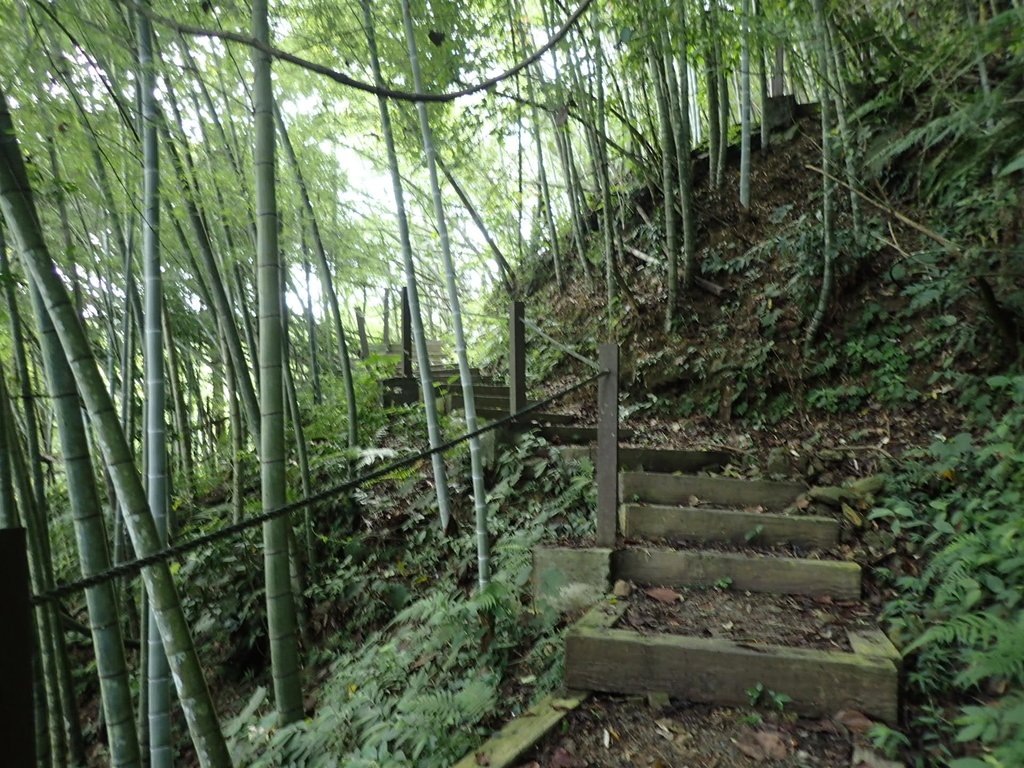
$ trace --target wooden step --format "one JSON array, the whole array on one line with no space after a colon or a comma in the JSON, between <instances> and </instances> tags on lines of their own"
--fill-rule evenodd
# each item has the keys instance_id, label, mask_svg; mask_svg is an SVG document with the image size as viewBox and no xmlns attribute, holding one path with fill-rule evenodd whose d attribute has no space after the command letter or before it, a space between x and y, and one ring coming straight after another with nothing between
<instances>
[{"instance_id":1,"label":"wooden step","mask_svg":"<svg viewBox=\"0 0 1024 768\"><path fill-rule=\"evenodd\" d=\"M444 342L434 339L427 339L426 344L428 355L432 357L439 356L444 353ZM402 347L401 340L397 342L391 342L386 351L390 354L402 354ZM384 351L384 344L372 345L371 348L375 348ZM416 355L414 343L412 353Z\"/></svg>"},{"instance_id":2,"label":"wooden step","mask_svg":"<svg viewBox=\"0 0 1024 768\"><path fill-rule=\"evenodd\" d=\"M829 517L776 514L719 509L635 504L623 504L620 508L620 530L625 538L651 538L682 539L704 542L726 542L735 544L774 545L792 545L810 548L831 548L838 544L840 527L838 521Z\"/></svg>"},{"instance_id":3,"label":"wooden step","mask_svg":"<svg viewBox=\"0 0 1024 768\"><path fill-rule=\"evenodd\" d=\"M731 454L721 451L668 450L630 447L619 447L619 466L621 470L656 472L694 472L723 467L731 458ZM592 462L596 460L596 448L592 446L568 446L559 449L563 457L570 461L585 457L589 458Z\"/></svg>"},{"instance_id":4,"label":"wooden step","mask_svg":"<svg viewBox=\"0 0 1024 768\"><path fill-rule=\"evenodd\" d=\"M585 445L597 442L597 428L589 426L563 426L554 425L542 427L537 433L550 442L563 445ZM631 440L635 435L632 430L619 427L619 440Z\"/></svg>"},{"instance_id":5,"label":"wooden step","mask_svg":"<svg viewBox=\"0 0 1024 768\"><path fill-rule=\"evenodd\" d=\"M521 419L527 424L550 425L571 425L575 420L574 416L563 414L551 414L539 412L531 412ZM508 406L506 402L505 408L501 409L477 408L477 417L483 419L495 420L509 416Z\"/></svg>"},{"instance_id":6,"label":"wooden step","mask_svg":"<svg viewBox=\"0 0 1024 768\"><path fill-rule=\"evenodd\" d=\"M762 506L769 509L782 509L792 504L807 488L803 483L740 479L711 476L677 475L646 472L622 472L619 479L620 500L626 503L643 503L673 505L689 504L694 496L701 501L723 506L752 507Z\"/></svg>"},{"instance_id":7,"label":"wooden step","mask_svg":"<svg viewBox=\"0 0 1024 768\"><path fill-rule=\"evenodd\" d=\"M843 600L855 600L861 597L861 568L856 563L754 554L742 554L704 550L679 550L664 548L630 548L614 551L612 558L612 578L670 587L711 587L725 582L729 588L747 591L813 596L828 596Z\"/></svg>"},{"instance_id":8,"label":"wooden step","mask_svg":"<svg viewBox=\"0 0 1024 768\"><path fill-rule=\"evenodd\" d=\"M750 690L758 687L791 697L785 708L810 716L831 716L845 708L894 724L898 719L899 672L891 659L853 653L764 645L752 646L727 640L663 634L644 635L632 630L589 627L571 629L566 639L565 684L574 689L630 694L666 693L699 702L738 706L750 706Z\"/></svg>"},{"instance_id":9,"label":"wooden step","mask_svg":"<svg viewBox=\"0 0 1024 768\"><path fill-rule=\"evenodd\" d=\"M458 381L460 377L460 370L458 366L436 366L431 365L431 371L432 377L435 381L447 379ZM482 376L480 369L475 367L470 367L470 375L475 379ZM413 372L414 376L418 376L418 366L414 366Z\"/></svg>"},{"instance_id":10,"label":"wooden step","mask_svg":"<svg viewBox=\"0 0 1024 768\"><path fill-rule=\"evenodd\" d=\"M507 405L509 401L510 394L508 385L501 384L479 383L474 381L473 391L475 397L479 397L502 398ZM462 397L462 388L460 382L449 383L435 382L435 387L444 391L445 395Z\"/></svg>"},{"instance_id":11,"label":"wooden step","mask_svg":"<svg viewBox=\"0 0 1024 768\"><path fill-rule=\"evenodd\" d=\"M510 403L509 396L504 397L484 395L476 392L476 388L474 386L474 401L478 410L501 410L508 411ZM449 397L449 410L460 410L464 408L465 398L460 394L451 394Z\"/></svg>"}]
</instances>

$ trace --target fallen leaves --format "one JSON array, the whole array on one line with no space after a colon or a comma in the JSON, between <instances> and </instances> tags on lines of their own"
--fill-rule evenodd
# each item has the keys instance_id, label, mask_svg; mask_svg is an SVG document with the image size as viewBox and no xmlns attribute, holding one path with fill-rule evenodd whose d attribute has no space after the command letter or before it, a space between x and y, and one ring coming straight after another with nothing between
<instances>
[{"instance_id":1,"label":"fallen leaves","mask_svg":"<svg viewBox=\"0 0 1024 768\"><path fill-rule=\"evenodd\" d=\"M551 757L548 764L548 768L586 768L586 763L564 747L558 747L554 752Z\"/></svg>"},{"instance_id":2,"label":"fallen leaves","mask_svg":"<svg viewBox=\"0 0 1024 768\"><path fill-rule=\"evenodd\" d=\"M866 733L875 724L872 720L862 713L856 710L841 710L834 715L833 720L846 728L850 731L857 733Z\"/></svg>"},{"instance_id":3,"label":"fallen leaves","mask_svg":"<svg viewBox=\"0 0 1024 768\"><path fill-rule=\"evenodd\" d=\"M682 595L671 589L663 587L654 587L644 590L645 594L655 600L664 604L669 605L682 601Z\"/></svg>"},{"instance_id":4,"label":"fallen leaves","mask_svg":"<svg viewBox=\"0 0 1024 768\"><path fill-rule=\"evenodd\" d=\"M791 751L791 745L780 732L772 730L748 731L742 734L735 741L737 748L746 756L761 762L771 760L775 761L787 759Z\"/></svg>"}]
</instances>

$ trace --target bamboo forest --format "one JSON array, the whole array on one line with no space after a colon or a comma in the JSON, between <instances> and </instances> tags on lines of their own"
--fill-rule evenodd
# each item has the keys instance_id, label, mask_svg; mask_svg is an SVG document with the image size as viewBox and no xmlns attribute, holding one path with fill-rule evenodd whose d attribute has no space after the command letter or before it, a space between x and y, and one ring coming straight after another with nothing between
<instances>
[{"instance_id":1,"label":"bamboo forest","mask_svg":"<svg viewBox=\"0 0 1024 768\"><path fill-rule=\"evenodd\" d=\"M1024 2L1004 0L0 0L0 583L0 768L591 768L1021 768L1024 752Z\"/></svg>"}]
</instances>

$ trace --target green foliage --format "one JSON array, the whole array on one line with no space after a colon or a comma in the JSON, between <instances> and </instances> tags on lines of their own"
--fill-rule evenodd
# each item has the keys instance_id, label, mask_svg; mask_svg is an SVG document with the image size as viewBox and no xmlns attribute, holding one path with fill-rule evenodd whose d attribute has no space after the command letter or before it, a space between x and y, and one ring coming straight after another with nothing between
<instances>
[{"instance_id":1,"label":"green foliage","mask_svg":"<svg viewBox=\"0 0 1024 768\"><path fill-rule=\"evenodd\" d=\"M785 694L766 687L761 681L745 691L752 707L763 706L767 706L780 712L784 711L786 706L792 701L791 697Z\"/></svg>"},{"instance_id":2,"label":"green foliage","mask_svg":"<svg viewBox=\"0 0 1024 768\"><path fill-rule=\"evenodd\" d=\"M561 675L561 640L554 615L532 613L527 600L533 546L547 538L594 535L592 467L566 465L558 454L536 437L525 435L499 457L488 499L494 543L492 584L482 592L468 594L466 585L472 584L475 553L472 531L444 540L436 530L435 518L421 515L415 502L400 527L394 544L372 549L359 543L360 536L349 540L341 567L309 591L314 603L340 605L345 624L329 655L331 672L315 719L276 731L271 713L259 718L254 710L246 720L235 724L235 758L241 765L266 766L297 764L316 766L445 766L476 745L495 713L517 712L556 685ZM467 482L468 460L463 455L452 475L453 484ZM401 590L402 605L395 604L392 597Z\"/></svg>"},{"instance_id":3,"label":"green foliage","mask_svg":"<svg viewBox=\"0 0 1024 768\"><path fill-rule=\"evenodd\" d=\"M885 616L912 662L906 677L916 696L928 703L958 691L980 702L964 707L954 724L931 721L924 730L957 730L957 741L963 745L980 744L990 763L971 757L979 765L1011 766L1024 761L1024 706L1021 699L1024 675L1024 521L1019 512L1024 493L1024 376L997 376L982 382L967 382L963 397L978 403L974 411L979 437L964 433L936 442L895 479L899 493L873 512L870 518L887 523L893 532L902 535L909 555L922 560L922 566L895 578L898 595L886 608ZM965 767L973 763L957 760L949 764Z\"/></svg>"}]
</instances>

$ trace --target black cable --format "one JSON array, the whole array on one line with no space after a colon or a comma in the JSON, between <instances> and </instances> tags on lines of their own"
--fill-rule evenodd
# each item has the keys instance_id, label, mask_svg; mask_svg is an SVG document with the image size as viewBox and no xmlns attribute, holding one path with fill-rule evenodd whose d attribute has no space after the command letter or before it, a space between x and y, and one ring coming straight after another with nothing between
<instances>
[{"instance_id":1,"label":"black cable","mask_svg":"<svg viewBox=\"0 0 1024 768\"><path fill-rule=\"evenodd\" d=\"M578 390L609 373L602 371L548 397L476 430L452 439L433 448L429 448L361 476L320 492L245 520L183 542L171 545L149 555L116 565L100 573L58 586L39 595L32 595L29 602L35 607L118 578L135 575L145 567L186 554L221 540L233 537L266 522L305 508L315 503L332 498L366 483L412 465L437 453L442 453L462 443L513 422Z\"/></svg>"}]
</instances>

